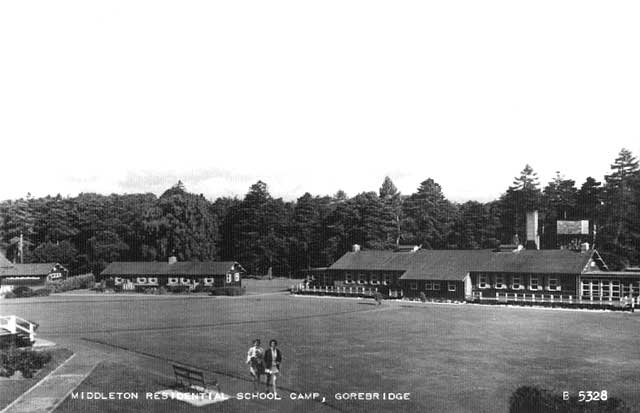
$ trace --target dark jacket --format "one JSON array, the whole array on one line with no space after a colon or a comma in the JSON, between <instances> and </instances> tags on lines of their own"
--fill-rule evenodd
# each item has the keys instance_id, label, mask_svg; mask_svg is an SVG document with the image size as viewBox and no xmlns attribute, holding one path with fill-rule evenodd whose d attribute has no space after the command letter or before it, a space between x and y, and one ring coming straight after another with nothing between
<instances>
[{"instance_id":1,"label":"dark jacket","mask_svg":"<svg viewBox=\"0 0 640 413\"><path fill-rule=\"evenodd\" d=\"M264 359L266 367L269 368L271 367L273 363L272 356L272 352L271 348L269 348L265 350ZM275 362L276 366L279 366L281 362L282 357L281 352L277 347L276 350L276 358Z\"/></svg>"}]
</instances>

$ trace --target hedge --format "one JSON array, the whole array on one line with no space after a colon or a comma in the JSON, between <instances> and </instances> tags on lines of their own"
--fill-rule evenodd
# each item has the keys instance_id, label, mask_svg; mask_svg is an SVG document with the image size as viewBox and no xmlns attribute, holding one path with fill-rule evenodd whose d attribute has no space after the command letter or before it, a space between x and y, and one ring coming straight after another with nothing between
<instances>
[{"instance_id":1,"label":"hedge","mask_svg":"<svg viewBox=\"0 0 640 413\"><path fill-rule=\"evenodd\" d=\"M18 286L13 289L13 293L15 294L15 297L20 298L30 297L34 295L34 293L32 289L26 286Z\"/></svg>"},{"instance_id":2,"label":"hedge","mask_svg":"<svg viewBox=\"0 0 640 413\"><path fill-rule=\"evenodd\" d=\"M216 288L211 291L210 295L217 295L236 296L243 295L245 292L245 287L229 286L231 287L222 287Z\"/></svg>"},{"instance_id":3,"label":"hedge","mask_svg":"<svg viewBox=\"0 0 640 413\"><path fill-rule=\"evenodd\" d=\"M86 274L67 278L63 280L49 281L45 282L45 288L49 289L51 292L56 293L79 289L87 289L95 287L95 276L92 274Z\"/></svg>"}]
</instances>

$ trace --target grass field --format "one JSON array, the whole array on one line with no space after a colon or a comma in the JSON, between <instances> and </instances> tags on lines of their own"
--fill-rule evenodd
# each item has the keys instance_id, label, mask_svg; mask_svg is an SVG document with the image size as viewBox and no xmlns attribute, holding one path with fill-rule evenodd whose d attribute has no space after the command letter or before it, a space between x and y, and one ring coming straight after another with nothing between
<instances>
[{"instance_id":1,"label":"grass field","mask_svg":"<svg viewBox=\"0 0 640 413\"><path fill-rule=\"evenodd\" d=\"M327 399L328 405L312 402L251 402L251 410L430 411L506 411L510 394L520 385L536 385L559 392L568 391L573 395L582 390L607 390L609 395L621 399L635 411L640 411L640 314L483 306L386 302L379 307L369 300L291 296L273 292L281 289L257 284L250 287L264 293L235 298L227 297L78 296L52 297L3 302L4 310L41 323L39 333L47 339L105 343L117 351L178 361L201 368L218 378L228 391L251 391L244 362L247 348L256 336L265 344L271 338L278 339L283 355L283 373L279 382L286 392L318 392ZM77 390L108 391L128 372L145 368L140 365L125 365L114 363L100 369ZM410 393L410 401L336 401L335 394L352 392ZM134 375L131 383L154 392L167 382L150 373ZM101 410L151 408L109 401L99 405ZM247 411L242 401L233 400L222 411ZM68 401L59 407L63 411L81 411L81 407ZM176 403L176 410L189 410L184 403Z\"/></svg>"}]
</instances>

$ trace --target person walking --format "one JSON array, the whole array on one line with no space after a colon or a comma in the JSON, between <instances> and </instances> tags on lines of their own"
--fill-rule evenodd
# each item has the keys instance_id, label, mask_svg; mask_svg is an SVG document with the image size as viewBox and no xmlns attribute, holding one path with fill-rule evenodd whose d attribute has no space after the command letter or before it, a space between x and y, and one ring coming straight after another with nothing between
<instances>
[{"instance_id":1,"label":"person walking","mask_svg":"<svg viewBox=\"0 0 640 413\"><path fill-rule=\"evenodd\" d=\"M267 378L267 387L271 383L273 387L273 391L274 395L277 394L276 387L276 380L280 372L280 365L282 360L282 356L281 352L277 347L278 343L275 339L271 339L269 343L269 349L266 350L264 357L265 364L266 368Z\"/></svg>"},{"instance_id":2,"label":"person walking","mask_svg":"<svg viewBox=\"0 0 640 413\"><path fill-rule=\"evenodd\" d=\"M258 391L258 386L260 382L260 375L265 374L264 355L264 349L261 347L259 339L254 339L252 347L251 346L248 351L246 364L249 364L249 370L250 374L253 378L254 390Z\"/></svg>"}]
</instances>

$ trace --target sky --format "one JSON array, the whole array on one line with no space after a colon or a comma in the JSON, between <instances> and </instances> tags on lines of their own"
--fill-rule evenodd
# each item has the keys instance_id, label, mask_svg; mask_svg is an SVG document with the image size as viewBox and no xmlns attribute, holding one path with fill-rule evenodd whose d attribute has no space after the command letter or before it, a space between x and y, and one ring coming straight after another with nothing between
<instances>
[{"instance_id":1,"label":"sky","mask_svg":"<svg viewBox=\"0 0 640 413\"><path fill-rule=\"evenodd\" d=\"M533 166L544 186L558 171L580 185L588 175L601 180L623 146L640 156L640 5L637 1L378 1L302 1L82 1L0 2L0 200L50 195L74 196L81 192L114 193L162 192L180 179L189 191L214 199L220 196L243 196L255 181L266 181L273 196L293 200L307 192L317 195L333 194L340 188L351 196L364 191L377 191L387 174L403 194L411 194L426 178L433 178L451 201L490 201L503 193L527 163Z\"/></svg>"}]
</instances>

